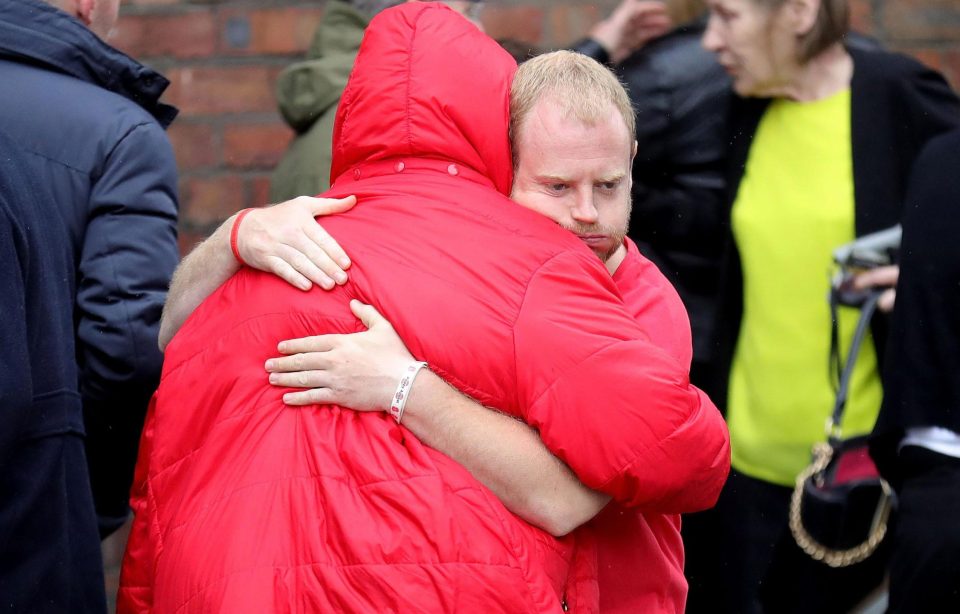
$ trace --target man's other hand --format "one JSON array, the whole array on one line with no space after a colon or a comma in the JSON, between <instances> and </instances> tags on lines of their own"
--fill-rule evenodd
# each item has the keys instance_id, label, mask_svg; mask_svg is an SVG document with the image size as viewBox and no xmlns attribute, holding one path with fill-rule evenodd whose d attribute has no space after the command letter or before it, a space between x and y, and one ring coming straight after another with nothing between
<instances>
[{"instance_id":1,"label":"man's other hand","mask_svg":"<svg viewBox=\"0 0 960 614\"><path fill-rule=\"evenodd\" d=\"M648 42L668 32L674 26L668 14L665 3L658 0L623 0L608 18L596 24L590 32L590 37L602 46L609 54L611 63L618 64L635 51L641 48Z\"/></svg>"},{"instance_id":2,"label":"man's other hand","mask_svg":"<svg viewBox=\"0 0 960 614\"><path fill-rule=\"evenodd\" d=\"M327 290L346 283L350 261L343 249L317 221L315 217L344 212L352 208L357 202L354 196L338 199L318 198L302 196L273 206L251 210L242 221L238 232L237 249L246 264L257 269L273 273L299 289L308 290L315 284Z\"/></svg>"},{"instance_id":3,"label":"man's other hand","mask_svg":"<svg viewBox=\"0 0 960 614\"><path fill-rule=\"evenodd\" d=\"M265 365L271 384L283 387L308 389L284 394L283 401L289 405L334 404L360 411L387 411L402 374L413 358L391 324L372 306L353 299L350 304L351 310L369 330L360 333L322 335L283 341L278 346L278 351L286 356L268 360Z\"/></svg>"}]
</instances>

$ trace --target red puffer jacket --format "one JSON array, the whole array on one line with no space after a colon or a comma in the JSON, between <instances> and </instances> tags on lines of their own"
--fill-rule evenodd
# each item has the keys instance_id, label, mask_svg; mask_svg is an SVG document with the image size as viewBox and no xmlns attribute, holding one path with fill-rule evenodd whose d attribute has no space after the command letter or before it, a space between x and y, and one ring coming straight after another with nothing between
<instances>
[{"instance_id":1,"label":"red puffer jacket","mask_svg":"<svg viewBox=\"0 0 960 614\"><path fill-rule=\"evenodd\" d=\"M409 3L383 13L370 25L336 118L333 196L357 194L360 204L346 214L324 219L324 224L352 256L351 282L331 292L300 292L273 276L244 268L197 308L167 349L162 380L144 430L132 502L136 516L122 570L119 612L560 612L563 587L575 609L591 612L596 606L595 571L586 560L570 574L571 547L514 517L460 465L423 445L385 414L353 412L329 405L297 410L283 406L281 390L270 387L263 366L281 339L361 329L347 307L353 297L374 305L391 320L413 354L428 361L437 373L478 400L518 416L539 429L544 442L588 484L630 505L675 499L692 475L663 475L671 453L661 445L682 430L706 399L688 384L685 367L654 346L624 308L614 284L598 259L569 232L508 200L512 163L507 138L508 86L516 65L494 42L440 3Z\"/></svg>"}]
</instances>

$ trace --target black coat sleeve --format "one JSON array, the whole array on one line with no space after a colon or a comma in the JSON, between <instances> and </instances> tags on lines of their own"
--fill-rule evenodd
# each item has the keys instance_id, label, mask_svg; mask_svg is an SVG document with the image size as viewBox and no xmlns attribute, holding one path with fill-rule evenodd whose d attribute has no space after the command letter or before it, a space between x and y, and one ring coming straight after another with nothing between
<instances>
[{"instance_id":1,"label":"black coat sleeve","mask_svg":"<svg viewBox=\"0 0 960 614\"><path fill-rule=\"evenodd\" d=\"M77 349L87 437L87 452L98 515L124 517L140 431L149 399L158 382L163 357L158 348L159 320L172 273L178 261L176 169L171 147L159 124L145 123L134 126L117 144L94 179L86 230L79 262L77 298Z\"/></svg>"}]
</instances>

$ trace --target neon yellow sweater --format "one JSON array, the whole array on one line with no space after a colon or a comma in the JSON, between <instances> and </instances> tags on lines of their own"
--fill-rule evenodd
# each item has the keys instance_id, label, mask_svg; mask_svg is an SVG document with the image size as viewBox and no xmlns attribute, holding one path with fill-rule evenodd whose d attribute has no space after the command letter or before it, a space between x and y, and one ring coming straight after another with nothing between
<instances>
[{"instance_id":1,"label":"neon yellow sweater","mask_svg":"<svg viewBox=\"0 0 960 614\"><path fill-rule=\"evenodd\" d=\"M850 129L850 94L848 90L809 104L777 99L769 106L758 127L732 214L733 229L742 264L744 295L743 317L732 368L727 412L732 446L732 464L739 472L777 484L792 485L798 472L809 463L812 444L824 440L824 424L831 411L835 396L829 374L830 313L827 300L832 249L854 238L854 195ZM876 420L882 393L873 341L868 336L862 347L843 420L844 436L868 432ZM859 313L856 309L843 308L840 315L841 355L845 357Z\"/></svg>"}]
</instances>

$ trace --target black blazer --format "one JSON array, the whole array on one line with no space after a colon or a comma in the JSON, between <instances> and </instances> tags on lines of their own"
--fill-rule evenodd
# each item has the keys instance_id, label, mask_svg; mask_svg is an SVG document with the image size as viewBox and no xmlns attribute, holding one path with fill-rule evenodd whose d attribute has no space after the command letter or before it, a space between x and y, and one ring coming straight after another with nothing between
<instances>
[{"instance_id":1,"label":"black blazer","mask_svg":"<svg viewBox=\"0 0 960 614\"><path fill-rule=\"evenodd\" d=\"M848 48L854 64L851 88L851 128L855 208L855 233L860 236L892 226L900 220L903 200L911 167L925 143L933 137L960 125L960 101L940 74L905 56L884 51ZM728 188L724 223L727 236L721 275L721 304L715 339L716 359L706 388L720 409L726 407L728 379L739 331L743 305L742 275L738 251L734 242L729 215L737 194L755 132L770 100L735 98L731 108L730 149L727 168ZM887 328L885 318L877 318L873 324L874 339L878 354L882 354Z\"/></svg>"}]
</instances>

